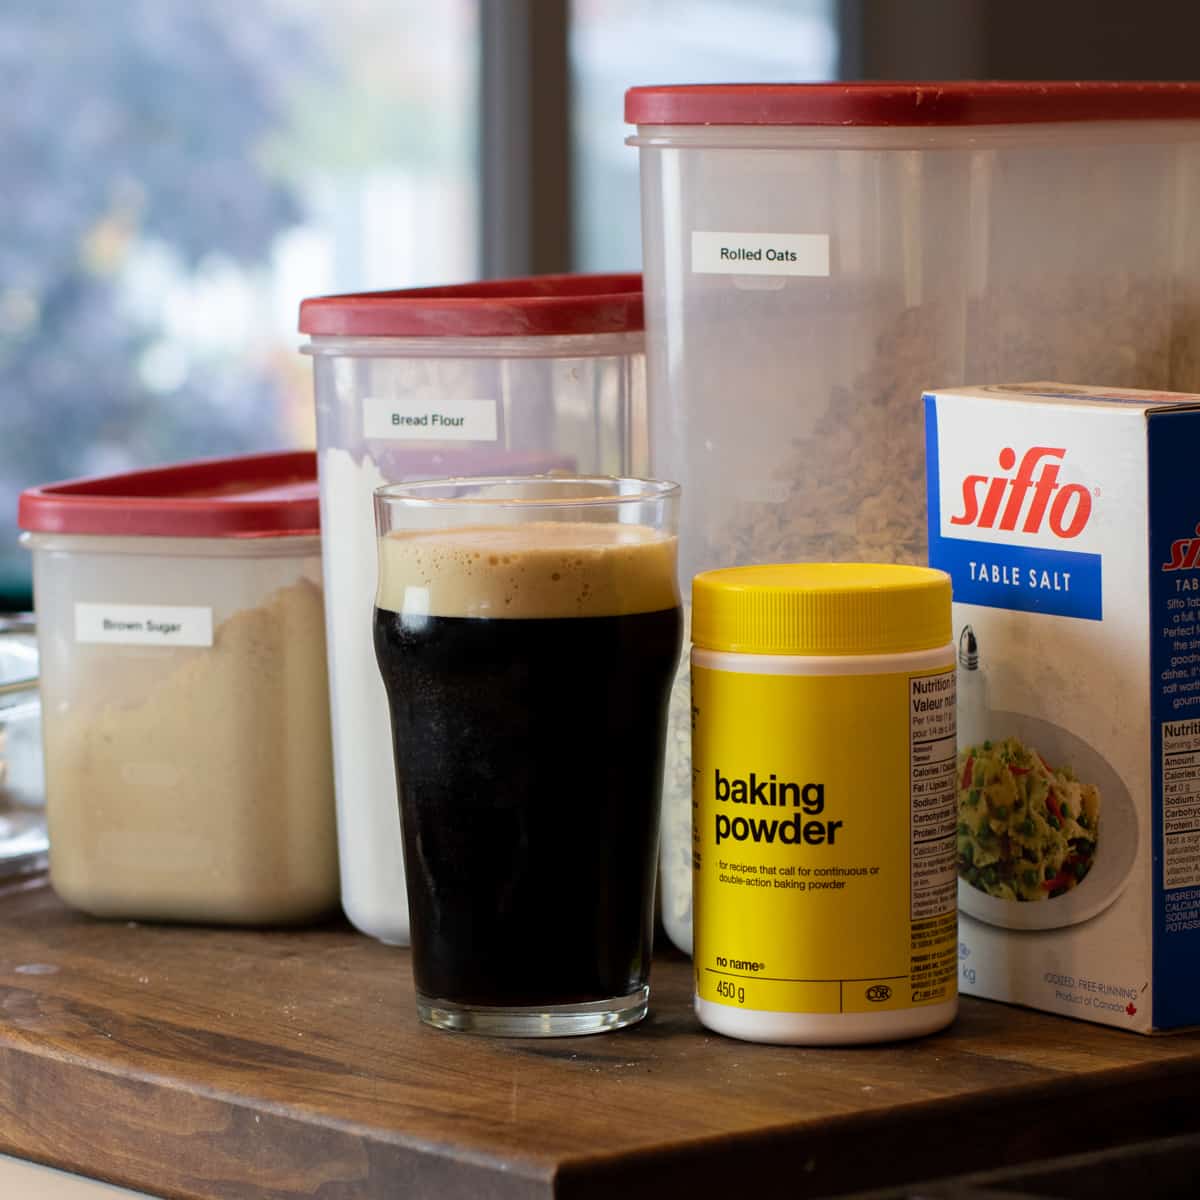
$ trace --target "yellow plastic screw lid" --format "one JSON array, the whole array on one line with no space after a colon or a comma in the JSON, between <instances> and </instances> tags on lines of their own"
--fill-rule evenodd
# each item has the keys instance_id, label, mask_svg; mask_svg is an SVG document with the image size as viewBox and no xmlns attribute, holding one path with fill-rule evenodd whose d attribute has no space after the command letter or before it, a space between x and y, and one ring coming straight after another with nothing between
<instances>
[{"instance_id":1,"label":"yellow plastic screw lid","mask_svg":"<svg viewBox=\"0 0 1200 1200\"><path fill-rule=\"evenodd\" d=\"M725 652L789 655L848 655L901 653L941 647L952 639L951 580L945 572L924 567L867 563L794 563L727 568L700 573L693 580L692 638L696 647Z\"/></svg>"}]
</instances>

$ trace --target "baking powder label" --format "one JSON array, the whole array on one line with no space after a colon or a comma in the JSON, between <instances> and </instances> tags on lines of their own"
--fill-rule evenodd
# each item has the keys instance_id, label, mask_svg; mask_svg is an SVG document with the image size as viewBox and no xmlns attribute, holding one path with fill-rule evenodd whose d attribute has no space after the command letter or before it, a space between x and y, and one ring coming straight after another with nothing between
<instances>
[{"instance_id":1,"label":"baking powder label","mask_svg":"<svg viewBox=\"0 0 1200 1200\"><path fill-rule=\"evenodd\" d=\"M75 606L75 642L82 644L117 644L180 647L210 647L213 643L212 609L207 607L93 603L78 602Z\"/></svg>"},{"instance_id":2,"label":"baking powder label","mask_svg":"<svg viewBox=\"0 0 1200 1200\"><path fill-rule=\"evenodd\" d=\"M949 1001L956 993L955 754L955 674L946 670L870 675L756 675L692 665L693 733L694 970L698 997L713 1003L750 1010L802 1013L862 1013L905 1009Z\"/></svg>"},{"instance_id":3,"label":"baking powder label","mask_svg":"<svg viewBox=\"0 0 1200 1200\"><path fill-rule=\"evenodd\" d=\"M765 275L822 277L830 274L829 236L824 234L783 234L693 231L692 236L692 272L699 274Z\"/></svg>"},{"instance_id":4,"label":"baking powder label","mask_svg":"<svg viewBox=\"0 0 1200 1200\"><path fill-rule=\"evenodd\" d=\"M459 441L496 442L499 435L496 401L488 399L450 399L434 398L383 399L367 397L363 401L363 438L414 441Z\"/></svg>"}]
</instances>

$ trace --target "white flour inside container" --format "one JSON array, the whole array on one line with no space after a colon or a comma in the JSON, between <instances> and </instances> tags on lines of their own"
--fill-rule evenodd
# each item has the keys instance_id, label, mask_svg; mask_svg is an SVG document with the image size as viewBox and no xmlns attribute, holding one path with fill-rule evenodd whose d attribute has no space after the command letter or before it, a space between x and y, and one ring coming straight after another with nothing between
<instances>
[{"instance_id":1,"label":"white flour inside container","mask_svg":"<svg viewBox=\"0 0 1200 1200\"><path fill-rule=\"evenodd\" d=\"M345 449L330 448L321 453L321 496L327 623L343 908L358 928L388 943L407 944L409 934L399 815L387 699L376 663L372 637L372 621L377 575L377 556L373 501L374 489L389 482L371 457L363 455L360 461Z\"/></svg>"}]
</instances>

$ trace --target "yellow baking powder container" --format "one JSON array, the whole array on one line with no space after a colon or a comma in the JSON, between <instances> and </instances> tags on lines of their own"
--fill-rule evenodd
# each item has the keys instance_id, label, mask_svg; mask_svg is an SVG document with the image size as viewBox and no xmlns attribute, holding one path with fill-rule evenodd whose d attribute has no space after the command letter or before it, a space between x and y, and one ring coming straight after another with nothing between
<instances>
[{"instance_id":1,"label":"yellow baking powder container","mask_svg":"<svg viewBox=\"0 0 1200 1200\"><path fill-rule=\"evenodd\" d=\"M692 583L693 852L695 1010L702 1023L717 1032L754 1041L806 1044L873 1042L926 1034L950 1024L957 1010L956 793L955 665L949 576L933 569L888 564L804 563L731 568L699 574Z\"/></svg>"}]
</instances>

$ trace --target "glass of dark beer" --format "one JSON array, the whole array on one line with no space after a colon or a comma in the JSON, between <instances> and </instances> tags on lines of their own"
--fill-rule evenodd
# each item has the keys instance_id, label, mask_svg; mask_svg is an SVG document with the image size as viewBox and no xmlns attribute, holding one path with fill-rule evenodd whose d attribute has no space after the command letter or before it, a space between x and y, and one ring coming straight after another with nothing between
<instances>
[{"instance_id":1,"label":"glass of dark beer","mask_svg":"<svg viewBox=\"0 0 1200 1200\"><path fill-rule=\"evenodd\" d=\"M681 647L681 613L676 577L677 484L636 479L539 477L432 480L380 488L375 495L380 573L374 620L375 648L390 703L418 1009L422 1020L442 1028L499 1035L554 1036L614 1030L643 1018L648 1000L660 794L668 699Z\"/></svg>"}]
</instances>

